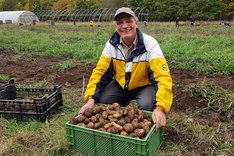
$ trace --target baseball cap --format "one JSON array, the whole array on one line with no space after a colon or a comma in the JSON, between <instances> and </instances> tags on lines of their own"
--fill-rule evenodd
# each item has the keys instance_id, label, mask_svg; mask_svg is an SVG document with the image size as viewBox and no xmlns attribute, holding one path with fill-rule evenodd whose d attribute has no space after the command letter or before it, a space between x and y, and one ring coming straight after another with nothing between
<instances>
[{"instance_id":1,"label":"baseball cap","mask_svg":"<svg viewBox=\"0 0 234 156\"><path fill-rule=\"evenodd\" d=\"M123 13L129 14L130 15L137 20L138 20L138 19L135 14L130 8L126 7L122 7L120 8L115 12L114 19L116 22L118 15L119 15Z\"/></svg>"}]
</instances>

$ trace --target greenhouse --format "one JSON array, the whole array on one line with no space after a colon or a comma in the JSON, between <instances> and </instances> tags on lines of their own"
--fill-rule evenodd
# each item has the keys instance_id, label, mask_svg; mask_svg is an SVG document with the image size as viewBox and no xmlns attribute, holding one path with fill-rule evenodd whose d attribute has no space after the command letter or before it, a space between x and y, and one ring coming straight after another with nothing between
<instances>
[{"instance_id":1,"label":"greenhouse","mask_svg":"<svg viewBox=\"0 0 234 156\"><path fill-rule=\"evenodd\" d=\"M113 19L115 12L118 8L102 8L98 9L87 9L67 10L60 10L56 11L50 10L39 10L35 12L35 13L40 20L41 21L51 20L60 21L81 21L79 22L88 21L102 22L109 21L113 21ZM144 8L132 8L139 20L140 21L147 21L148 19L148 14L149 14L147 9L143 7Z\"/></svg>"},{"instance_id":2,"label":"greenhouse","mask_svg":"<svg viewBox=\"0 0 234 156\"><path fill-rule=\"evenodd\" d=\"M0 12L0 22L3 23L9 23L26 24L32 24L39 21L38 17L32 12L30 11L2 11L4 12Z\"/></svg>"}]
</instances>

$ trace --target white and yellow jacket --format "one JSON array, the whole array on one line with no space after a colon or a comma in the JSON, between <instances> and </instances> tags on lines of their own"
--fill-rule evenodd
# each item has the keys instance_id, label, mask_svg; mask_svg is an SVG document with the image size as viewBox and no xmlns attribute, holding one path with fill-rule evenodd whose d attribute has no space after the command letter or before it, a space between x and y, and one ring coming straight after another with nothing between
<instances>
[{"instance_id":1,"label":"white and yellow jacket","mask_svg":"<svg viewBox=\"0 0 234 156\"><path fill-rule=\"evenodd\" d=\"M120 36L116 31L109 41L107 41L104 49L96 66L91 75L85 94L85 100L92 98L97 99L104 87L114 79L118 82L121 87L126 90L130 90L147 85L153 84L156 92L154 106L161 107L165 110L166 113L170 111L173 96L172 91L172 81L167 63L164 57L160 47L156 40L152 37L143 33L137 28L137 34L138 42L136 46L136 49L132 52L127 61L125 59L125 55L122 48L120 44Z\"/></svg>"}]
</instances>

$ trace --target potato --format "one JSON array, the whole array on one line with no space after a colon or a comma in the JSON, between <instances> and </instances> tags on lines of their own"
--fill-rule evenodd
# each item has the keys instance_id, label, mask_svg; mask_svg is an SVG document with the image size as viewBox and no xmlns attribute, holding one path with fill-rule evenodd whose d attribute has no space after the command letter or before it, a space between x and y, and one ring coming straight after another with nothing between
<instances>
[{"instance_id":1,"label":"potato","mask_svg":"<svg viewBox=\"0 0 234 156\"><path fill-rule=\"evenodd\" d=\"M102 111L100 107L101 106L96 106L93 108L93 112L91 113L96 114Z\"/></svg>"},{"instance_id":2,"label":"potato","mask_svg":"<svg viewBox=\"0 0 234 156\"><path fill-rule=\"evenodd\" d=\"M139 127L138 119L134 119L132 122L133 128L135 129Z\"/></svg>"},{"instance_id":3,"label":"potato","mask_svg":"<svg viewBox=\"0 0 234 156\"><path fill-rule=\"evenodd\" d=\"M116 113L116 111L114 110L107 110L107 113L110 115L112 115Z\"/></svg>"},{"instance_id":4,"label":"potato","mask_svg":"<svg viewBox=\"0 0 234 156\"><path fill-rule=\"evenodd\" d=\"M146 119L149 121L153 123L152 117L148 117L147 115Z\"/></svg>"},{"instance_id":5,"label":"potato","mask_svg":"<svg viewBox=\"0 0 234 156\"><path fill-rule=\"evenodd\" d=\"M121 114L122 116L124 112L124 109L120 107L120 108L117 112Z\"/></svg>"},{"instance_id":6,"label":"potato","mask_svg":"<svg viewBox=\"0 0 234 156\"><path fill-rule=\"evenodd\" d=\"M144 112L142 110L138 110L138 114L143 116L144 118Z\"/></svg>"},{"instance_id":7,"label":"potato","mask_svg":"<svg viewBox=\"0 0 234 156\"><path fill-rule=\"evenodd\" d=\"M148 121L144 122L144 125L147 126L151 127L153 124L152 122Z\"/></svg>"},{"instance_id":8,"label":"potato","mask_svg":"<svg viewBox=\"0 0 234 156\"><path fill-rule=\"evenodd\" d=\"M131 123L131 121L128 117L127 115L125 118L125 122L127 123Z\"/></svg>"},{"instance_id":9,"label":"potato","mask_svg":"<svg viewBox=\"0 0 234 156\"><path fill-rule=\"evenodd\" d=\"M104 125L108 123L109 123L109 121L102 118L100 118L99 121L102 125Z\"/></svg>"},{"instance_id":10,"label":"potato","mask_svg":"<svg viewBox=\"0 0 234 156\"><path fill-rule=\"evenodd\" d=\"M144 126L143 129L145 130L146 136L150 130L151 129L147 126Z\"/></svg>"},{"instance_id":11,"label":"potato","mask_svg":"<svg viewBox=\"0 0 234 156\"><path fill-rule=\"evenodd\" d=\"M132 121L134 119L135 115L130 113L129 115L128 113L128 118Z\"/></svg>"},{"instance_id":12,"label":"potato","mask_svg":"<svg viewBox=\"0 0 234 156\"><path fill-rule=\"evenodd\" d=\"M108 123L103 126L106 130L107 129L110 128L112 125L112 123Z\"/></svg>"},{"instance_id":13,"label":"potato","mask_svg":"<svg viewBox=\"0 0 234 156\"><path fill-rule=\"evenodd\" d=\"M129 137L136 137L135 133L131 133L130 132Z\"/></svg>"},{"instance_id":14,"label":"potato","mask_svg":"<svg viewBox=\"0 0 234 156\"><path fill-rule=\"evenodd\" d=\"M124 118L120 118L122 119L118 120L118 122L117 122L119 125L123 126L127 123L126 122Z\"/></svg>"},{"instance_id":15,"label":"potato","mask_svg":"<svg viewBox=\"0 0 234 156\"><path fill-rule=\"evenodd\" d=\"M100 117L99 120L99 122L101 122L105 120L103 117Z\"/></svg>"},{"instance_id":16,"label":"potato","mask_svg":"<svg viewBox=\"0 0 234 156\"><path fill-rule=\"evenodd\" d=\"M116 108L120 107L120 104L116 102L111 105L114 106Z\"/></svg>"},{"instance_id":17,"label":"potato","mask_svg":"<svg viewBox=\"0 0 234 156\"><path fill-rule=\"evenodd\" d=\"M102 111L106 111L106 107L104 106L100 106L100 107Z\"/></svg>"},{"instance_id":18,"label":"potato","mask_svg":"<svg viewBox=\"0 0 234 156\"><path fill-rule=\"evenodd\" d=\"M136 106L132 104L129 104L127 107L128 110L135 110L136 108Z\"/></svg>"},{"instance_id":19,"label":"potato","mask_svg":"<svg viewBox=\"0 0 234 156\"><path fill-rule=\"evenodd\" d=\"M97 120L96 116L91 116L90 120L92 120L90 121L94 123L98 122L98 118Z\"/></svg>"},{"instance_id":20,"label":"potato","mask_svg":"<svg viewBox=\"0 0 234 156\"><path fill-rule=\"evenodd\" d=\"M132 123L135 122L135 123L139 123L138 119L136 118L134 119L133 119Z\"/></svg>"},{"instance_id":21,"label":"potato","mask_svg":"<svg viewBox=\"0 0 234 156\"><path fill-rule=\"evenodd\" d=\"M110 120L115 117L112 116L114 115L108 115L107 119L108 117L108 120Z\"/></svg>"},{"instance_id":22,"label":"potato","mask_svg":"<svg viewBox=\"0 0 234 156\"><path fill-rule=\"evenodd\" d=\"M102 114L99 113L94 116L98 119L102 117Z\"/></svg>"},{"instance_id":23,"label":"potato","mask_svg":"<svg viewBox=\"0 0 234 156\"><path fill-rule=\"evenodd\" d=\"M82 115L77 118L78 123L80 123L85 122L83 121L87 118L86 117Z\"/></svg>"},{"instance_id":24,"label":"potato","mask_svg":"<svg viewBox=\"0 0 234 156\"><path fill-rule=\"evenodd\" d=\"M145 134L146 134L144 129L135 129L134 132L136 136L136 137L143 138L141 137L145 136Z\"/></svg>"},{"instance_id":25,"label":"potato","mask_svg":"<svg viewBox=\"0 0 234 156\"><path fill-rule=\"evenodd\" d=\"M119 120L113 117L108 120L111 122L116 122L117 124L118 121Z\"/></svg>"},{"instance_id":26,"label":"potato","mask_svg":"<svg viewBox=\"0 0 234 156\"><path fill-rule=\"evenodd\" d=\"M138 127L139 128L144 128L144 123L143 122L139 122Z\"/></svg>"},{"instance_id":27,"label":"potato","mask_svg":"<svg viewBox=\"0 0 234 156\"><path fill-rule=\"evenodd\" d=\"M108 115L107 111L103 111L102 113L102 117L105 119L109 118L108 117Z\"/></svg>"},{"instance_id":28,"label":"potato","mask_svg":"<svg viewBox=\"0 0 234 156\"><path fill-rule=\"evenodd\" d=\"M114 117L117 119L121 118L122 116L123 115L118 112L117 112L113 114L113 118Z\"/></svg>"},{"instance_id":29,"label":"potato","mask_svg":"<svg viewBox=\"0 0 234 156\"><path fill-rule=\"evenodd\" d=\"M92 116L92 110L93 109L89 108L85 110L84 115L89 118L90 117Z\"/></svg>"},{"instance_id":30,"label":"potato","mask_svg":"<svg viewBox=\"0 0 234 156\"><path fill-rule=\"evenodd\" d=\"M77 125L78 121L76 118L71 118L70 120L70 124L72 124Z\"/></svg>"},{"instance_id":31,"label":"potato","mask_svg":"<svg viewBox=\"0 0 234 156\"><path fill-rule=\"evenodd\" d=\"M124 136L128 136L128 133L126 131L122 130L120 133L120 135Z\"/></svg>"},{"instance_id":32,"label":"potato","mask_svg":"<svg viewBox=\"0 0 234 156\"><path fill-rule=\"evenodd\" d=\"M111 133L116 134L118 133L118 129L115 127L113 126L109 128L108 127L107 132Z\"/></svg>"},{"instance_id":33,"label":"potato","mask_svg":"<svg viewBox=\"0 0 234 156\"><path fill-rule=\"evenodd\" d=\"M144 120L144 116L142 115L138 115L137 119L138 119L139 122L142 122Z\"/></svg>"},{"instance_id":34,"label":"potato","mask_svg":"<svg viewBox=\"0 0 234 156\"><path fill-rule=\"evenodd\" d=\"M129 133L133 131L134 129L133 125L129 123L128 123L124 125L123 128L127 133Z\"/></svg>"},{"instance_id":35,"label":"potato","mask_svg":"<svg viewBox=\"0 0 234 156\"><path fill-rule=\"evenodd\" d=\"M89 117L88 119L87 117L84 121L85 124L88 124L90 121Z\"/></svg>"},{"instance_id":36,"label":"potato","mask_svg":"<svg viewBox=\"0 0 234 156\"><path fill-rule=\"evenodd\" d=\"M101 123L104 123L105 119L104 120L101 116L99 119L100 124Z\"/></svg>"},{"instance_id":37,"label":"potato","mask_svg":"<svg viewBox=\"0 0 234 156\"><path fill-rule=\"evenodd\" d=\"M106 132L106 129L102 127L98 129L98 130Z\"/></svg>"},{"instance_id":38,"label":"potato","mask_svg":"<svg viewBox=\"0 0 234 156\"><path fill-rule=\"evenodd\" d=\"M135 113L135 110L132 110L132 109L128 111L128 116L131 115L133 115L134 117Z\"/></svg>"},{"instance_id":39,"label":"potato","mask_svg":"<svg viewBox=\"0 0 234 156\"><path fill-rule=\"evenodd\" d=\"M128 111L129 110L125 109L123 111L123 116L127 116L128 115Z\"/></svg>"},{"instance_id":40,"label":"potato","mask_svg":"<svg viewBox=\"0 0 234 156\"><path fill-rule=\"evenodd\" d=\"M86 126L88 127L86 128L90 128L93 129L94 127L94 123L93 122L89 122Z\"/></svg>"},{"instance_id":41,"label":"potato","mask_svg":"<svg viewBox=\"0 0 234 156\"><path fill-rule=\"evenodd\" d=\"M78 126L85 127L87 126L83 123L78 123Z\"/></svg>"},{"instance_id":42,"label":"potato","mask_svg":"<svg viewBox=\"0 0 234 156\"><path fill-rule=\"evenodd\" d=\"M106 108L106 110L114 110L116 108L112 105L108 105Z\"/></svg>"},{"instance_id":43,"label":"potato","mask_svg":"<svg viewBox=\"0 0 234 156\"><path fill-rule=\"evenodd\" d=\"M112 125L115 127L120 131L124 130L123 129L123 127L119 125L114 122L112 122Z\"/></svg>"},{"instance_id":44,"label":"potato","mask_svg":"<svg viewBox=\"0 0 234 156\"><path fill-rule=\"evenodd\" d=\"M96 129L100 129L98 128L102 127L102 125L99 121L98 123L94 123L94 128Z\"/></svg>"}]
</instances>

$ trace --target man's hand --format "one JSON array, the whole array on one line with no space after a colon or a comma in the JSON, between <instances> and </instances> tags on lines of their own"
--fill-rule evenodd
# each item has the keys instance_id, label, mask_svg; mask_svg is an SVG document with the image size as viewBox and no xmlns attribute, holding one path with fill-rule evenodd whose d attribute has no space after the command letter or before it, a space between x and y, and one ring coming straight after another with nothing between
<instances>
[{"instance_id":1,"label":"man's hand","mask_svg":"<svg viewBox=\"0 0 234 156\"><path fill-rule=\"evenodd\" d=\"M84 113L86 109L91 108L94 106L95 100L93 99L89 99L87 103L82 107L78 113L79 114L83 114Z\"/></svg>"},{"instance_id":2,"label":"man's hand","mask_svg":"<svg viewBox=\"0 0 234 156\"><path fill-rule=\"evenodd\" d=\"M156 122L156 130L159 128L164 127L166 124L166 116L163 110L157 108L153 111L152 115L152 119L155 124Z\"/></svg>"}]
</instances>

